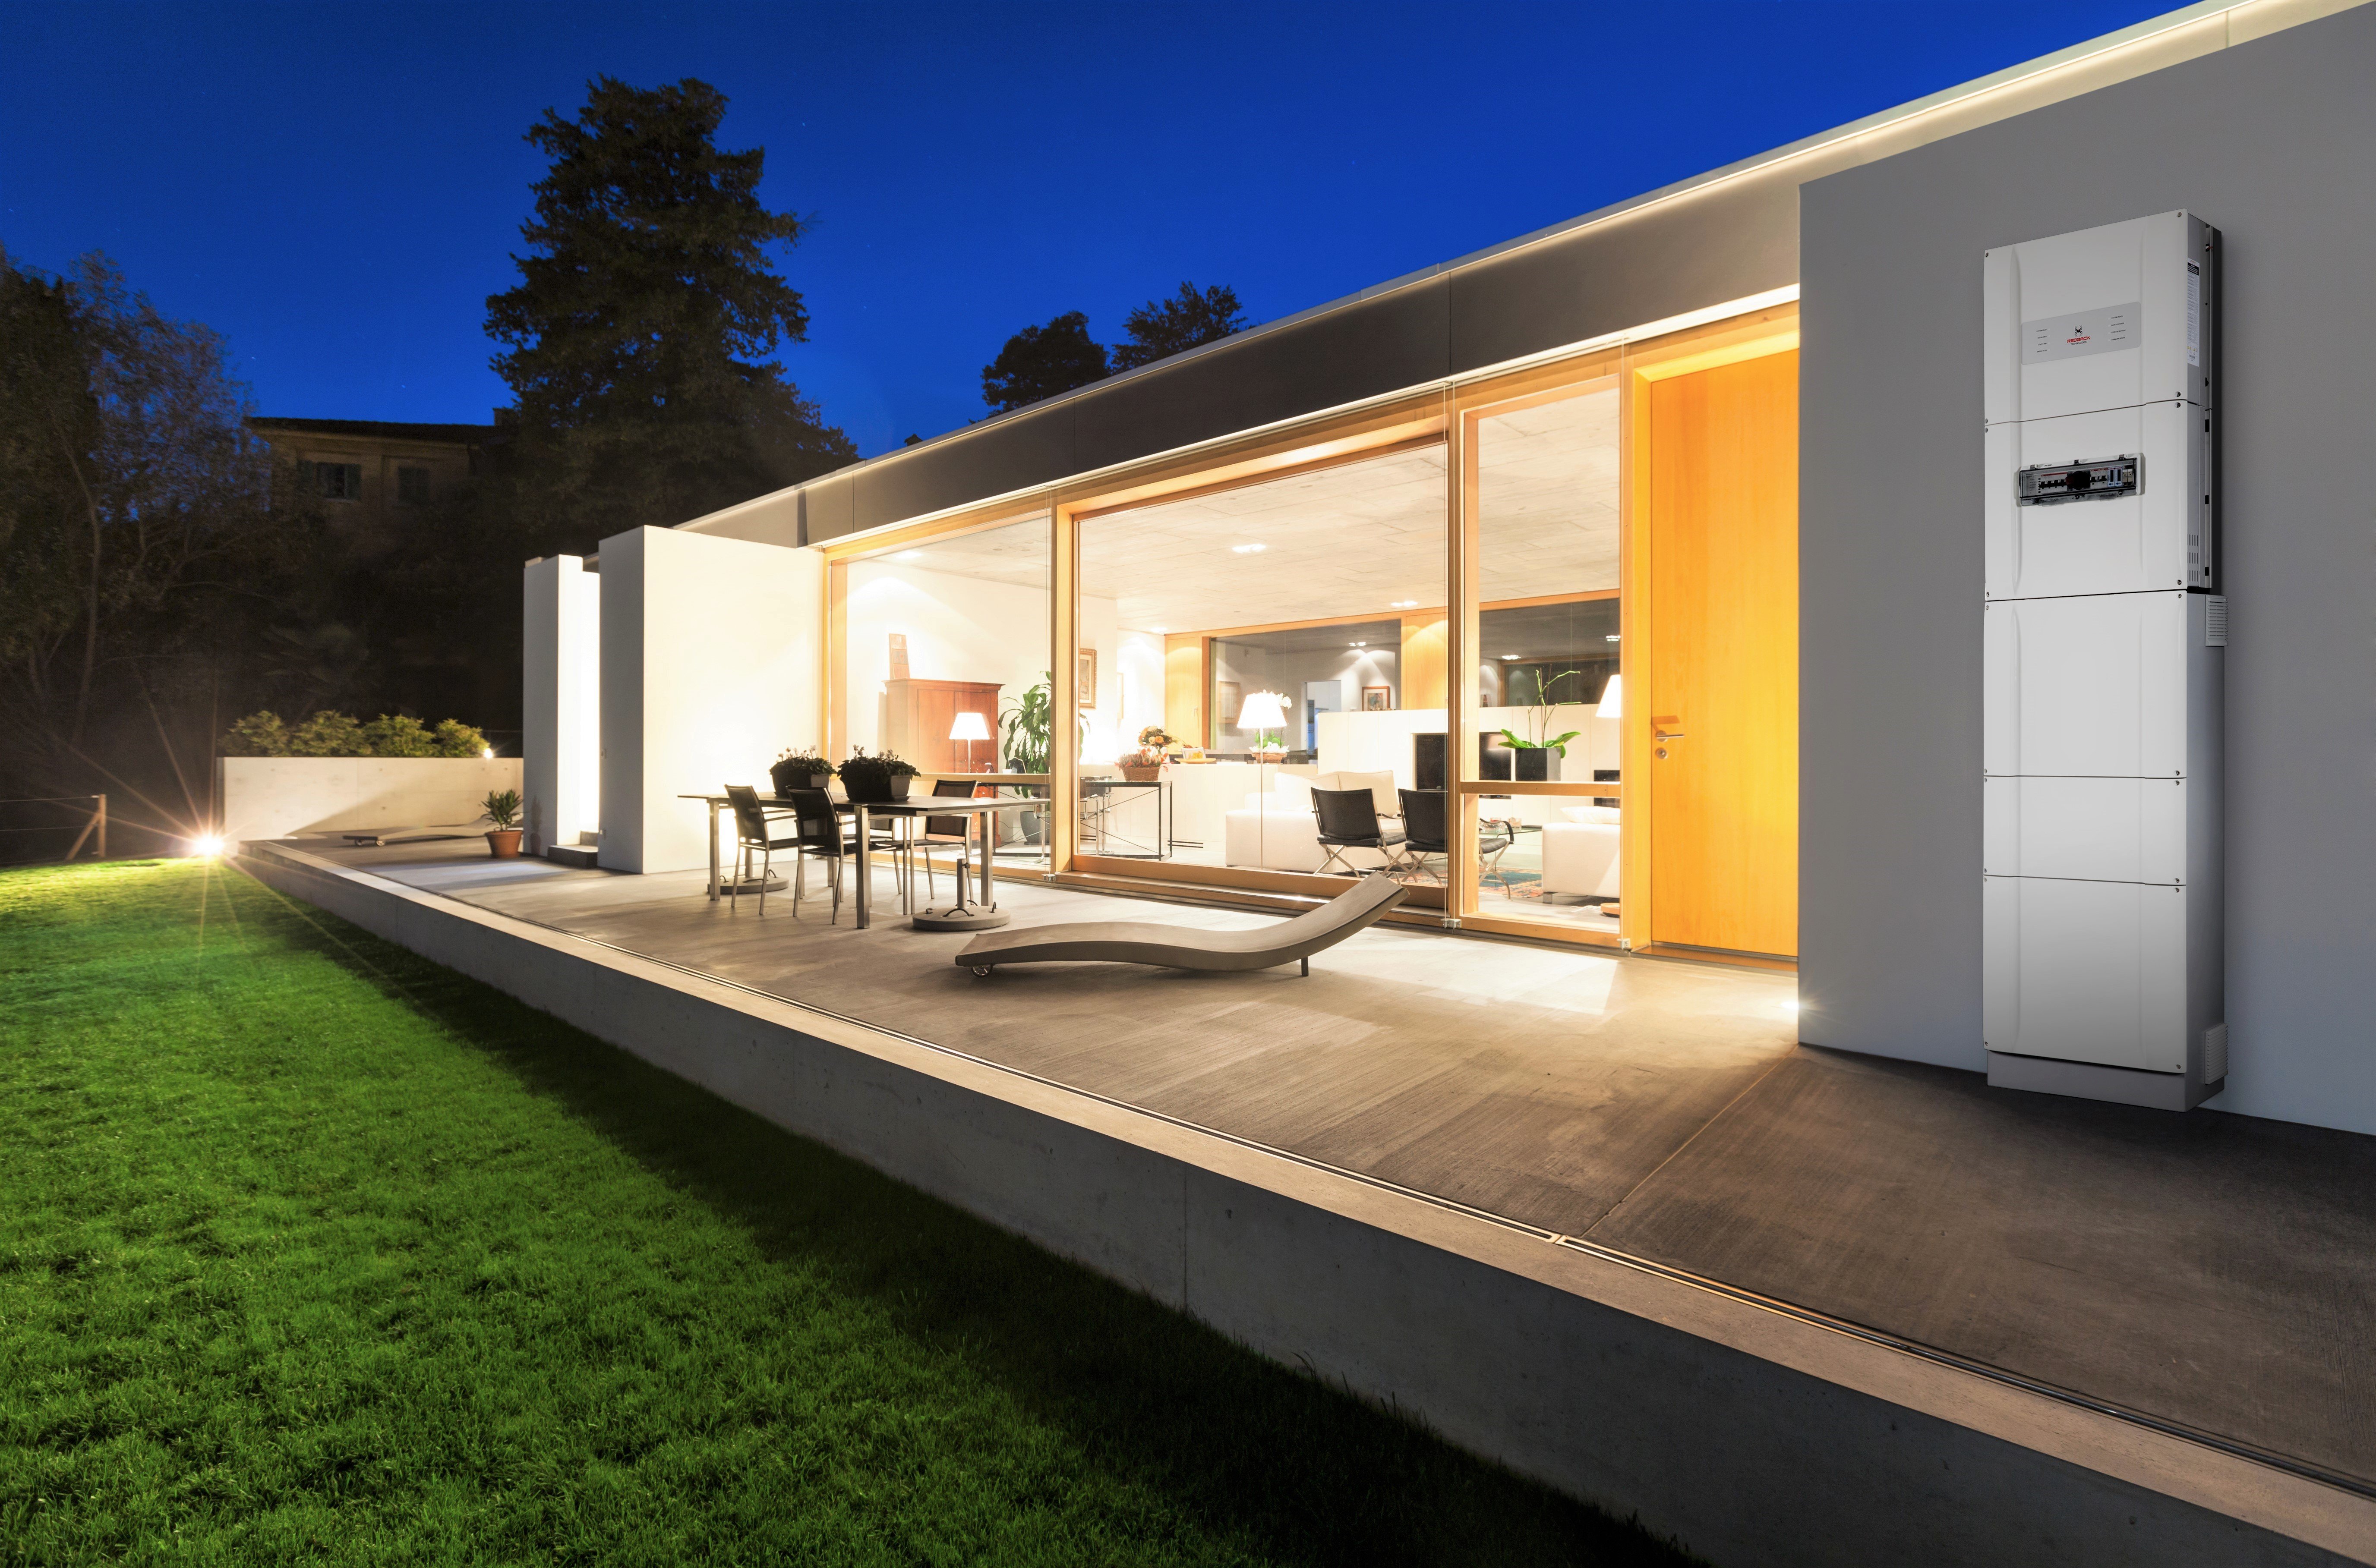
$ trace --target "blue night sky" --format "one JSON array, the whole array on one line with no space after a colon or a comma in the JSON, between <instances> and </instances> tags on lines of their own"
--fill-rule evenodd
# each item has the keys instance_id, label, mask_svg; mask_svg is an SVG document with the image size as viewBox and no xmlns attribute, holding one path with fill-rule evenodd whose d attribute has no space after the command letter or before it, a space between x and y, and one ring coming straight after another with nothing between
<instances>
[{"instance_id":1,"label":"blue night sky","mask_svg":"<svg viewBox=\"0 0 2376 1568\"><path fill-rule=\"evenodd\" d=\"M2168 0L2001 0L1882 4L996 5L39 4L0 0L0 242L18 261L54 270L85 250L105 250L166 312L221 329L263 412L289 416L481 422L508 394L487 366L483 299L506 286L540 160L521 134L548 105L573 112L599 72L643 85L699 76L731 96L722 143L766 148L768 204L816 217L813 236L780 260L813 313L811 340L783 351L792 378L871 454L980 416L979 371L1013 330L1075 308L1111 343L1127 309L1187 279L1233 284L1255 320L1272 319L2159 14Z\"/></svg>"}]
</instances>

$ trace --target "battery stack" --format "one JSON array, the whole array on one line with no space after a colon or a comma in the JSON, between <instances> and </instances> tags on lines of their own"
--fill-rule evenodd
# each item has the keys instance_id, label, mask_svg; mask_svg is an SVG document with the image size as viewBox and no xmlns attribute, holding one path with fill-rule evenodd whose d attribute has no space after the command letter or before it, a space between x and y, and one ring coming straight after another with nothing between
<instances>
[{"instance_id":1,"label":"battery stack","mask_svg":"<svg viewBox=\"0 0 2376 1568\"><path fill-rule=\"evenodd\" d=\"M2181 210L2000 247L1985 254L1984 471L1983 1031L1992 1085L2185 1111L2221 1087L2226 1075L2221 745L2227 616L2219 588L2217 231Z\"/></svg>"}]
</instances>

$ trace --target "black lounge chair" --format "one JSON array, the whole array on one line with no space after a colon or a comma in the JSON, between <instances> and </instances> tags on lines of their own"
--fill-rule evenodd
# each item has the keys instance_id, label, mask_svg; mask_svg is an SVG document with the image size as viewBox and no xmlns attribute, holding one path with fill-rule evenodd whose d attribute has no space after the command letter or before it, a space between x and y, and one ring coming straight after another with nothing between
<instances>
[{"instance_id":1,"label":"black lounge chair","mask_svg":"<svg viewBox=\"0 0 2376 1568\"><path fill-rule=\"evenodd\" d=\"M1374 875L1323 906L1277 924L1244 931L1213 931L1135 921L1086 922L996 931L979 935L955 956L954 962L985 978L999 965L1040 962L1116 962L1197 970L1236 971L1266 968L1297 961L1307 977L1311 956L1377 921L1404 898L1406 889L1392 878Z\"/></svg>"}]
</instances>

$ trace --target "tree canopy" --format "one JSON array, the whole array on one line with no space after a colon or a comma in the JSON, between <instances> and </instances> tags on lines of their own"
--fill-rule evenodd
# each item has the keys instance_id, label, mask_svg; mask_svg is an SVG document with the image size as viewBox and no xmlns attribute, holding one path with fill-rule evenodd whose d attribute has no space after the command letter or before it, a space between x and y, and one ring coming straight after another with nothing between
<instances>
[{"instance_id":1,"label":"tree canopy","mask_svg":"<svg viewBox=\"0 0 2376 1568\"><path fill-rule=\"evenodd\" d=\"M567 529L581 545L636 525L671 525L857 460L854 445L802 396L772 356L781 344L805 341L809 316L800 293L773 270L770 253L802 237L809 220L765 208L759 197L765 149L722 150L715 141L728 101L717 89L694 78L647 90L602 76L573 120L549 109L526 136L552 162L534 190L534 217L520 230L529 252L514 257L522 281L488 300L488 334L506 347L491 362L517 397L518 426L507 505L529 523Z\"/></svg>"},{"instance_id":2,"label":"tree canopy","mask_svg":"<svg viewBox=\"0 0 2376 1568\"><path fill-rule=\"evenodd\" d=\"M1085 312L1061 314L1041 327L1028 327L1008 339L994 361L982 371L983 398L993 412L1008 411L1105 377L1109 373L1105 349L1089 337Z\"/></svg>"},{"instance_id":3,"label":"tree canopy","mask_svg":"<svg viewBox=\"0 0 2376 1568\"><path fill-rule=\"evenodd\" d=\"M1136 367L1240 332L1249 326L1233 288L1214 284L1200 292L1191 282L1183 281L1171 298L1151 301L1131 312L1124 320L1128 339L1111 350L1111 365L1116 372Z\"/></svg>"}]
</instances>

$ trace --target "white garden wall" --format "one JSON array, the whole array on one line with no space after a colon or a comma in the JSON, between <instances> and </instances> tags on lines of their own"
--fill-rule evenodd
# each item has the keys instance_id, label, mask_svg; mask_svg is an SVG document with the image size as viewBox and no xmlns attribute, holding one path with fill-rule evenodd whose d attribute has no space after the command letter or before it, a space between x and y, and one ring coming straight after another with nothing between
<instances>
[{"instance_id":1,"label":"white garden wall","mask_svg":"<svg viewBox=\"0 0 2376 1568\"><path fill-rule=\"evenodd\" d=\"M522 766L519 758L223 757L217 761L221 832L233 844L349 829L482 825L481 802L489 792L521 788Z\"/></svg>"}]
</instances>

